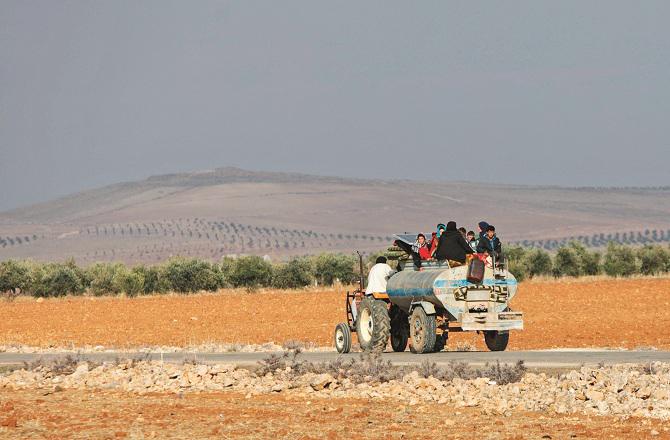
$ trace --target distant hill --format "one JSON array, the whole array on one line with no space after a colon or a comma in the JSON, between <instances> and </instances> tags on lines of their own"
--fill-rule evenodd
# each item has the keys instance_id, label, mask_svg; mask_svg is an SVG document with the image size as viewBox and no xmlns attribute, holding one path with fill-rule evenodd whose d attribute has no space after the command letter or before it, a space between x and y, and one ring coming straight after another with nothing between
<instances>
[{"instance_id":1,"label":"distant hill","mask_svg":"<svg viewBox=\"0 0 670 440\"><path fill-rule=\"evenodd\" d=\"M84 263L101 260L116 260L130 262L156 262L173 255L190 255L216 259L227 254L268 254L274 258L327 251L352 252L356 249L370 251L387 247L392 233L408 231L431 232L436 223L452 220L472 230L480 219L495 224L503 241L524 241L528 244L549 247L571 238L579 238L590 245L602 244L608 239L637 243L668 240L670 225L670 188L569 188L546 186L500 185L463 182L446 182L447 176L435 176L435 182L413 181L400 178L387 180L355 179L292 173L258 172L228 167L207 171L156 176L138 182L125 182L75 194L48 202L0 213L0 259L13 258L62 259L71 256Z\"/></svg>"}]
</instances>

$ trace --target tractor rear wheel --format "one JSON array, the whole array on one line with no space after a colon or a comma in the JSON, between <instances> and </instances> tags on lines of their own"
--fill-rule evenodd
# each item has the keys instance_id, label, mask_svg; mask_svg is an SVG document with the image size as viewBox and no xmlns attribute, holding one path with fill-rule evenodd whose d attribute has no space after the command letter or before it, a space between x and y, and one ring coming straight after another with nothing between
<instances>
[{"instance_id":1,"label":"tractor rear wheel","mask_svg":"<svg viewBox=\"0 0 670 440\"><path fill-rule=\"evenodd\" d=\"M509 339L509 331L500 331L494 330L492 331L486 331L484 332L486 347L491 351L504 351L508 345Z\"/></svg>"},{"instance_id":2,"label":"tractor rear wheel","mask_svg":"<svg viewBox=\"0 0 670 440\"><path fill-rule=\"evenodd\" d=\"M408 315L397 306L393 305L390 310L391 335L390 336L392 349L396 352L404 352L407 346L410 331L409 326Z\"/></svg>"},{"instance_id":3,"label":"tractor rear wheel","mask_svg":"<svg viewBox=\"0 0 670 440\"><path fill-rule=\"evenodd\" d=\"M352 335L348 323L339 323L336 327L334 337L334 342L338 353L349 353L351 349L352 339Z\"/></svg>"},{"instance_id":4,"label":"tractor rear wheel","mask_svg":"<svg viewBox=\"0 0 670 440\"><path fill-rule=\"evenodd\" d=\"M362 350L368 352L372 351L379 352L383 352L387 345L390 334L390 319L387 308L386 302L369 297L365 297L360 304L356 321L356 331L358 336L358 340Z\"/></svg>"},{"instance_id":5,"label":"tractor rear wheel","mask_svg":"<svg viewBox=\"0 0 670 440\"><path fill-rule=\"evenodd\" d=\"M410 350L414 353L429 353L433 351L436 340L436 319L435 315L428 315L422 307L415 307L411 314L409 322L410 326L410 335L411 341Z\"/></svg>"}]
</instances>

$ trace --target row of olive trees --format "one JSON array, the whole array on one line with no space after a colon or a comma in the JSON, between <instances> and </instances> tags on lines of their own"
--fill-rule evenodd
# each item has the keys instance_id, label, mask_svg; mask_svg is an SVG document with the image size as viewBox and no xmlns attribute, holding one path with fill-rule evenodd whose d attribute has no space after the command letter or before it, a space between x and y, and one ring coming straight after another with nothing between
<instances>
[{"instance_id":1,"label":"row of olive trees","mask_svg":"<svg viewBox=\"0 0 670 440\"><path fill-rule=\"evenodd\" d=\"M331 285L336 282L349 283L354 280L355 257L337 254L324 254L317 256L295 258L285 263L273 264L256 255L237 258L224 258L218 264L195 258L173 258L160 265L149 266L141 265L129 267L121 263L97 263L85 268L79 266L72 260L62 263L43 263L11 260L0 262L0 292L6 292L13 296L22 293L40 297L90 294L94 296L124 294L131 296L169 292L188 293L202 291L212 291L228 287L240 287L250 289L261 287L298 288L314 285Z\"/></svg>"},{"instance_id":2,"label":"row of olive trees","mask_svg":"<svg viewBox=\"0 0 670 440\"><path fill-rule=\"evenodd\" d=\"M544 275L559 277L565 276L580 277L578 276L604 274L616 277L626 277L637 274L646 275L655 275L670 272L670 248L657 245L648 245L636 248L610 242L604 253L589 250L579 242L571 242L559 248L553 257L542 249L534 248L530 249L521 247L507 247L505 251L509 264L510 271L519 279L531 278L535 276Z\"/></svg>"}]
</instances>

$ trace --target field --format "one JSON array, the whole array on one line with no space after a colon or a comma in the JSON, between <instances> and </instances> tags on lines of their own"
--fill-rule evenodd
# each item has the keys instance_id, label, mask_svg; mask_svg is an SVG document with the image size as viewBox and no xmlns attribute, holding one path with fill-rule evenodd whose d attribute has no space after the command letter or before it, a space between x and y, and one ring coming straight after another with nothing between
<instances>
[{"instance_id":1,"label":"field","mask_svg":"<svg viewBox=\"0 0 670 440\"><path fill-rule=\"evenodd\" d=\"M454 408L449 405L421 404L414 406L384 400L317 398L310 400L283 395L262 395L249 398L234 392L178 395L156 394L138 396L116 392L95 392L71 390L46 394L42 391L10 391L1 396L0 438L94 438L107 439L130 438L209 438L228 439L237 438L260 439L272 438L301 439L349 439L353 438L406 439L435 437L461 439L577 439L642 438L669 439L668 426L659 420L635 419L622 420L612 417L590 417L582 415L552 416L528 412L516 413L510 417L482 415L479 408Z\"/></svg>"},{"instance_id":2,"label":"field","mask_svg":"<svg viewBox=\"0 0 670 440\"><path fill-rule=\"evenodd\" d=\"M19 344L44 347L100 346L121 348L164 345L171 346L193 346L210 343L255 344L296 340L323 346L330 346L334 326L344 319L344 291L331 289L308 291L266 291L251 293L232 291L187 296L171 295L133 298L71 298L38 300L26 298L0 303L0 345ZM513 308L524 312L525 330L512 333L509 349L514 350L577 347L646 348L670 349L670 341L667 336L670 325L670 278L642 278L626 280L603 279L564 281L533 281L521 283L517 297L512 302ZM450 336L449 346L454 347L459 341L483 349L481 336L469 333L457 334Z\"/></svg>"}]
</instances>

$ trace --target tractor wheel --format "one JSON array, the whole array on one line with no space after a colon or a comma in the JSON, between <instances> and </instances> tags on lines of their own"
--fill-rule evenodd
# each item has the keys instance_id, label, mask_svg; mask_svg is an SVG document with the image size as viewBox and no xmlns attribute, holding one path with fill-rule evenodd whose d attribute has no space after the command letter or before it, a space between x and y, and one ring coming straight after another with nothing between
<instances>
[{"instance_id":1,"label":"tractor wheel","mask_svg":"<svg viewBox=\"0 0 670 440\"><path fill-rule=\"evenodd\" d=\"M334 342L338 353L349 353L351 349L352 341L352 336L351 331L347 323L339 323L336 327L334 335Z\"/></svg>"},{"instance_id":2,"label":"tractor wheel","mask_svg":"<svg viewBox=\"0 0 670 440\"><path fill-rule=\"evenodd\" d=\"M429 353L433 351L436 340L436 319L435 315L427 315L422 307L416 307L412 312L409 323L410 325L410 335L411 341L410 350L414 353Z\"/></svg>"},{"instance_id":3,"label":"tractor wheel","mask_svg":"<svg viewBox=\"0 0 670 440\"><path fill-rule=\"evenodd\" d=\"M484 332L486 347L491 351L504 351L508 345L509 339L509 331L493 331L486 331Z\"/></svg>"},{"instance_id":4,"label":"tractor wheel","mask_svg":"<svg viewBox=\"0 0 670 440\"><path fill-rule=\"evenodd\" d=\"M409 326L408 315L397 306L393 305L389 311L391 326L391 343L392 349L396 352L404 352L407 346L409 335Z\"/></svg>"},{"instance_id":5,"label":"tractor wheel","mask_svg":"<svg viewBox=\"0 0 670 440\"><path fill-rule=\"evenodd\" d=\"M368 352L372 351L379 352L383 352L387 345L390 334L390 320L386 303L380 300L376 300L370 297L365 297L360 304L356 321L356 330L359 342L362 350Z\"/></svg>"}]
</instances>

